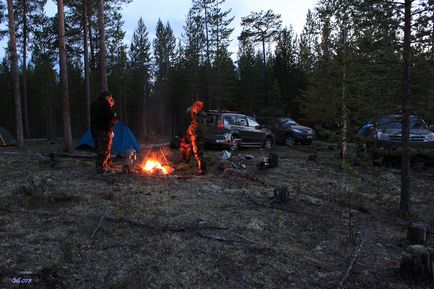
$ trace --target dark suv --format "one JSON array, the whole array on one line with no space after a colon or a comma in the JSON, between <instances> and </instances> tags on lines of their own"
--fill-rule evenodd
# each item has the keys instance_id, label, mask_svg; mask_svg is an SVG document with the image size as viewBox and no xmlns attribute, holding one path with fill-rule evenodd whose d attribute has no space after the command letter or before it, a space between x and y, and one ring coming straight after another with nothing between
<instances>
[{"instance_id":1,"label":"dark suv","mask_svg":"<svg viewBox=\"0 0 434 289\"><path fill-rule=\"evenodd\" d=\"M316 135L314 129L301 125L296 122L292 119L287 117L281 117L265 118L265 117L259 120L272 130L275 136L276 143L281 143L287 146L292 146L298 143L302 144L307 145L311 144L314 139L315 141Z\"/></svg>"},{"instance_id":2,"label":"dark suv","mask_svg":"<svg viewBox=\"0 0 434 289\"><path fill-rule=\"evenodd\" d=\"M358 135L369 138L367 144L369 146L388 148L395 148L402 145L402 129L401 125L402 119L402 115L387 115L377 120L375 124L369 123L365 124L359 132ZM410 133L409 138L409 145L415 147L434 148L434 133L430 129L423 119L414 115L410 115L409 122L410 125L409 130Z\"/></svg>"},{"instance_id":3,"label":"dark suv","mask_svg":"<svg viewBox=\"0 0 434 289\"><path fill-rule=\"evenodd\" d=\"M271 130L266 128L261 125L252 117L237 113L226 111L211 111L213 110L207 112L207 125L208 129L205 143L208 145L217 145L229 148L233 150L237 149L240 146L260 146L268 149L273 147L274 141L274 136Z\"/></svg>"}]
</instances>

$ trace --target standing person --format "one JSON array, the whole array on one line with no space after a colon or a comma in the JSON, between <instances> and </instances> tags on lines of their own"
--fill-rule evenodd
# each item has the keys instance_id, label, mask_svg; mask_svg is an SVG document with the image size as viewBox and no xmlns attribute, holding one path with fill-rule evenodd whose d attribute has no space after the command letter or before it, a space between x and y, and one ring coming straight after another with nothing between
<instances>
[{"instance_id":1,"label":"standing person","mask_svg":"<svg viewBox=\"0 0 434 289\"><path fill-rule=\"evenodd\" d=\"M107 91L103 91L98 99L93 102L90 109L91 123L91 130L97 153L96 167L97 173L107 172L109 168L111 147L112 145L112 140L114 136L114 131L113 129L114 125L117 121L116 114L113 110L115 103L111 93Z\"/></svg>"},{"instance_id":2,"label":"standing person","mask_svg":"<svg viewBox=\"0 0 434 289\"><path fill-rule=\"evenodd\" d=\"M202 111L204 103L200 101L196 101L193 105L190 112L191 114L191 123L187 130L187 133L189 137L194 155L198 163L199 175L204 175L206 172L206 164L203 156L206 131L206 113Z\"/></svg>"}]
</instances>

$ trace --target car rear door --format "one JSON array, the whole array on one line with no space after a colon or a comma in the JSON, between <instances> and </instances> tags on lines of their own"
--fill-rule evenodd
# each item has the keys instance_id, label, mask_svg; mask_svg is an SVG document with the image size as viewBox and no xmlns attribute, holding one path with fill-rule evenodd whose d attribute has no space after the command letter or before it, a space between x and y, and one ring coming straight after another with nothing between
<instances>
[{"instance_id":1,"label":"car rear door","mask_svg":"<svg viewBox=\"0 0 434 289\"><path fill-rule=\"evenodd\" d=\"M261 145L265 138L266 133L266 129L260 126L260 125L256 120L251 117L247 117L248 124L249 126L248 135L249 141L250 143L255 144Z\"/></svg>"},{"instance_id":2,"label":"car rear door","mask_svg":"<svg viewBox=\"0 0 434 289\"><path fill-rule=\"evenodd\" d=\"M206 121L207 131L205 139L206 144L207 143L214 143L217 131L217 124L218 114L210 113L208 113L207 116Z\"/></svg>"},{"instance_id":3,"label":"car rear door","mask_svg":"<svg viewBox=\"0 0 434 289\"><path fill-rule=\"evenodd\" d=\"M234 115L234 120L235 122L233 126L232 125L233 129L237 130L240 136L242 143L250 143L249 136L249 128L247 120L245 116L243 115Z\"/></svg>"}]
</instances>

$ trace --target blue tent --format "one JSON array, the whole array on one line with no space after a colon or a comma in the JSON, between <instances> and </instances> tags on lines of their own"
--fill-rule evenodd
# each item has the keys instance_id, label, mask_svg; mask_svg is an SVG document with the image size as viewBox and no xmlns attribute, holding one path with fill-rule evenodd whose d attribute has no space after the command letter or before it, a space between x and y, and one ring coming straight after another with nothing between
<instances>
[{"instance_id":1,"label":"blue tent","mask_svg":"<svg viewBox=\"0 0 434 289\"><path fill-rule=\"evenodd\" d=\"M140 152L140 146L134 136L130 129L123 123L119 121L115 124L114 129L114 136L112 146L112 152L117 154L126 156L128 154L128 150L132 148L137 152ZM87 150L91 149L95 149L94 141L90 130L88 130L82 137L75 149Z\"/></svg>"}]
</instances>

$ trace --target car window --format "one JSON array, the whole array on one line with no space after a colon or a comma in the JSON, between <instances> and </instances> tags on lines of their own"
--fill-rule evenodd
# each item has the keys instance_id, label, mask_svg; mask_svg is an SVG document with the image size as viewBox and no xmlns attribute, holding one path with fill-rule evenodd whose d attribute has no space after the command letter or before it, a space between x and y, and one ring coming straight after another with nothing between
<instances>
[{"instance_id":1,"label":"car window","mask_svg":"<svg viewBox=\"0 0 434 289\"><path fill-rule=\"evenodd\" d=\"M235 120L233 116L224 116L224 123L225 127L227 125L233 125L235 124Z\"/></svg>"},{"instance_id":2,"label":"car window","mask_svg":"<svg viewBox=\"0 0 434 289\"><path fill-rule=\"evenodd\" d=\"M282 127L291 127L289 126L297 125L297 124L294 120L290 119L288 119L288 118L283 121L285 122L281 122L280 125Z\"/></svg>"},{"instance_id":3,"label":"car window","mask_svg":"<svg viewBox=\"0 0 434 289\"><path fill-rule=\"evenodd\" d=\"M401 129L401 119L400 117L396 117L386 116L386 117L379 119L377 123L377 128L382 129Z\"/></svg>"},{"instance_id":4,"label":"car window","mask_svg":"<svg viewBox=\"0 0 434 289\"><path fill-rule=\"evenodd\" d=\"M247 120L248 118L248 123L249 127L255 127L259 126L259 123L255 120L252 118L248 117Z\"/></svg>"},{"instance_id":5,"label":"car window","mask_svg":"<svg viewBox=\"0 0 434 289\"><path fill-rule=\"evenodd\" d=\"M235 120L235 125L242 126L248 126L246 118L242 116L237 116Z\"/></svg>"},{"instance_id":6,"label":"car window","mask_svg":"<svg viewBox=\"0 0 434 289\"><path fill-rule=\"evenodd\" d=\"M382 129L395 129L400 130L402 127L402 121L401 117L384 117L378 121L377 128ZM410 129L422 129L427 128L426 124L424 122L421 118L412 116L411 118L410 116Z\"/></svg>"},{"instance_id":7,"label":"car window","mask_svg":"<svg viewBox=\"0 0 434 289\"><path fill-rule=\"evenodd\" d=\"M410 122L410 129L426 129L427 127L427 126L423 121L422 119L416 118L415 119L411 119Z\"/></svg>"}]
</instances>

